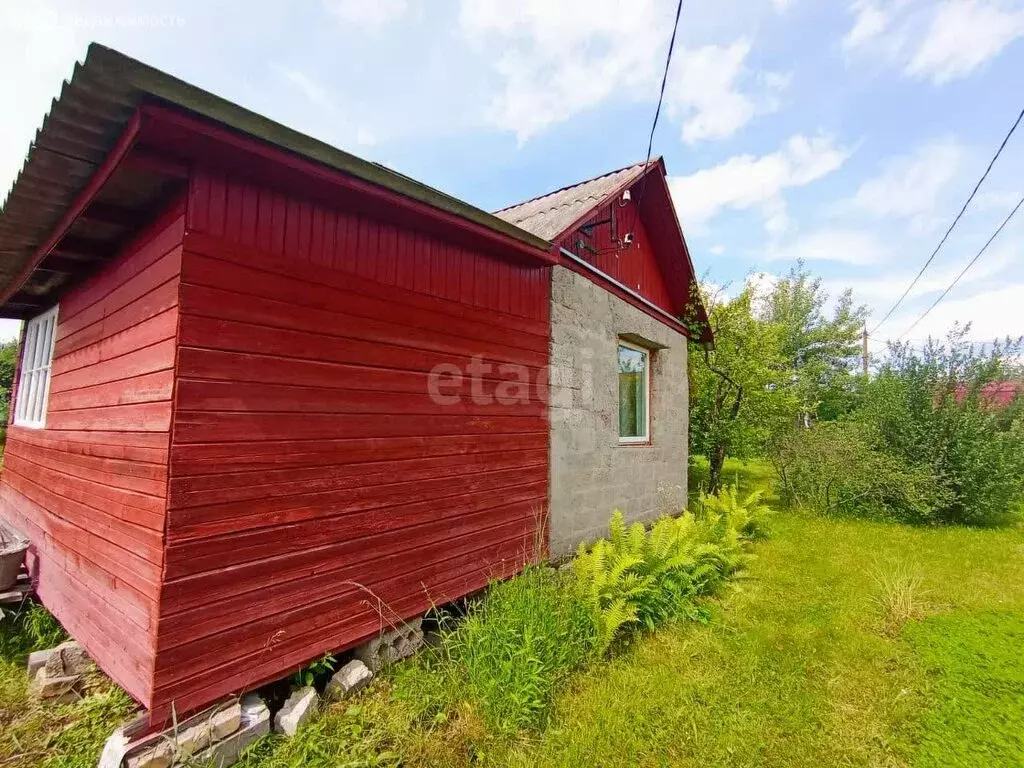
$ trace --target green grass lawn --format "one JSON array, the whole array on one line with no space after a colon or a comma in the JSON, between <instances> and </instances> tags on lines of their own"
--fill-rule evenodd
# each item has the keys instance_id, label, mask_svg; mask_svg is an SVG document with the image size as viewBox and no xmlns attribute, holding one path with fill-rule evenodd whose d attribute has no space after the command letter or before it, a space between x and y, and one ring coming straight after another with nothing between
<instances>
[{"instance_id":1,"label":"green grass lawn","mask_svg":"<svg viewBox=\"0 0 1024 768\"><path fill-rule=\"evenodd\" d=\"M269 738L245 761L248 768L346 765L679 766L1024 766L1024 530L922 529L866 522L821 520L783 512L771 519L772 539L758 545L750 570L713 608L708 624L683 623L638 637L608 660L577 676L558 697L548 728L508 741L490 737L468 709L450 713L422 712L406 663L377 683L355 703L333 706L300 737L288 742ZM39 714L27 706L19 676L22 649L8 653L0 648L0 700L0 765L94 765L97 738L87 728L76 748L59 729L95 717L84 703L61 713ZM745 488L763 486L770 478L765 466L732 464L725 475ZM108 730L116 726L117 699L107 703Z\"/></svg>"}]
</instances>

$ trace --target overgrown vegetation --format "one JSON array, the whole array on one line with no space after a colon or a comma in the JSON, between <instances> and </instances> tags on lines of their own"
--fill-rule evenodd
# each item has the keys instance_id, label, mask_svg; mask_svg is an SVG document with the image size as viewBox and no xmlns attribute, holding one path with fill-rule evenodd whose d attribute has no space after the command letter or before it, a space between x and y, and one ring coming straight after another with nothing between
<instances>
[{"instance_id":1,"label":"overgrown vegetation","mask_svg":"<svg viewBox=\"0 0 1024 768\"><path fill-rule=\"evenodd\" d=\"M41 605L26 603L18 610L6 611L0 622L0 764L6 768L94 768L102 746L114 728L123 721L136 706L123 691L98 673L86 682L86 695L78 702L56 706L43 706L29 698L27 691L28 679L24 669L29 652L55 646L67 638L66 632Z\"/></svg>"},{"instance_id":2,"label":"overgrown vegetation","mask_svg":"<svg viewBox=\"0 0 1024 768\"><path fill-rule=\"evenodd\" d=\"M492 735L508 736L545 725L554 696L573 672L604 657L612 646L633 629L650 629L680 619L705 620L708 612L697 600L715 593L745 563L744 547L763 526L764 509L757 493L741 499L732 488L705 499L698 515L684 511L677 517L663 517L649 529L639 523L626 527L621 511L612 516L609 538L581 547L569 570L531 567L514 579L492 585L483 599L472 605L466 618L443 632L439 648L423 662L443 696L433 696L423 709L435 718L446 710L470 709ZM421 693L426 681L410 675L403 681Z\"/></svg>"},{"instance_id":3,"label":"overgrown vegetation","mask_svg":"<svg viewBox=\"0 0 1024 768\"><path fill-rule=\"evenodd\" d=\"M715 339L714 350L693 344L689 358L691 404L690 453L709 457L708 489L716 493L722 483L722 468L727 457L746 458L761 456L775 437L798 424L806 426L818 420L835 419L856 405L863 376L858 375L860 335L867 309L854 304L850 290L839 296L830 312L825 312L829 297L817 279L800 263L766 291L757 291L749 281L735 297L725 297L723 289L705 284L701 291Z\"/></svg>"},{"instance_id":4,"label":"overgrown vegetation","mask_svg":"<svg viewBox=\"0 0 1024 768\"><path fill-rule=\"evenodd\" d=\"M1020 377L1016 368L1022 349L1021 342L1009 340L981 349L965 340L965 329L958 329L943 343L931 341L920 352L907 345L894 346L875 377L863 387L861 402L838 421L791 431L775 440L772 453L783 497L796 505L822 513L931 524L996 525L1013 521L1015 507L1024 497L1024 403L1019 396L1009 404L993 399L994 387Z\"/></svg>"}]
</instances>

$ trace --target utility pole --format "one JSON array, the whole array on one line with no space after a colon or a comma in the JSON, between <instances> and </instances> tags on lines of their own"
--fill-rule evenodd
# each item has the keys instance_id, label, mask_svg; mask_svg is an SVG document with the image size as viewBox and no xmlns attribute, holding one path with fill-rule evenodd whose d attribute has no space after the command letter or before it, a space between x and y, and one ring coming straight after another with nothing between
<instances>
[{"instance_id":1,"label":"utility pole","mask_svg":"<svg viewBox=\"0 0 1024 768\"><path fill-rule=\"evenodd\" d=\"M869 342L868 331L865 323L862 335L862 358L863 374L868 377L869 374Z\"/></svg>"}]
</instances>

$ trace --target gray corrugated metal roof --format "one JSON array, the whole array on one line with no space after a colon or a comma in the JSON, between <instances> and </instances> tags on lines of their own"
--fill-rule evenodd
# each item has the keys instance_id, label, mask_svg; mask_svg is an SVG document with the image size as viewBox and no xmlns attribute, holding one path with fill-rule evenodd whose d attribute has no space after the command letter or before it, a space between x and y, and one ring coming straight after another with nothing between
<instances>
[{"instance_id":1,"label":"gray corrugated metal roof","mask_svg":"<svg viewBox=\"0 0 1024 768\"><path fill-rule=\"evenodd\" d=\"M503 234L535 248L547 250L548 242L495 216L380 165L359 158L282 125L106 47L92 43L83 62L76 65L71 79L66 81L32 142L24 165L0 209L0 294L6 289L48 237L120 137L140 102L151 97L187 110L317 162Z\"/></svg>"},{"instance_id":2,"label":"gray corrugated metal roof","mask_svg":"<svg viewBox=\"0 0 1024 768\"><path fill-rule=\"evenodd\" d=\"M589 210L618 188L642 176L646 164L638 163L497 211L494 215L539 237L550 241L562 233ZM648 167L657 163L657 159L653 159Z\"/></svg>"}]
</instances>

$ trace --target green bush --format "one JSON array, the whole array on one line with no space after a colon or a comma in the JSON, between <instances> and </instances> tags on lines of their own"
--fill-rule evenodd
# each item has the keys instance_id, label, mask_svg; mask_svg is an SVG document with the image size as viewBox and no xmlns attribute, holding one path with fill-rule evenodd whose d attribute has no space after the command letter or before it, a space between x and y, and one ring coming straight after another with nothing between
<instances>
[{"instance_id":1,"label":"green bush","mask_svg":"<svg viewBox=\"0 0 1024 768\"><path fill-rule=\"evenodd\" d=\"M778 494L787 504L822 515L924 523L934 520L941 506L947 502L947 495L939 482L923 467L908 464L898 457L885 454L871 447L865 428L853 423L818 423L809 430L796 430L775 441L771 455L778 477Z\"/></svg>"},{"instance_id":2,"label":"green bush","mask_svg":"<svg viewBox=\"0 0 1024 768\"><path fill-rule=\"evenodd\" d=\"M1021 376L1015 368L1023 350L1020 340L991 345L982 350L964 341L965 330L956 330L946 344L931 342L920 352L901 344L890 349L888 360L867 389L863 406L853 416L863 427L873 448L905 466L932 477L938 486L937 503L928 520L944 524L993 525L1007 522L1016 503L1024 497L1024 405L1020 398L1008 405L993 402L986 394L995 384Z\"/></svg>"}]
</instances>

